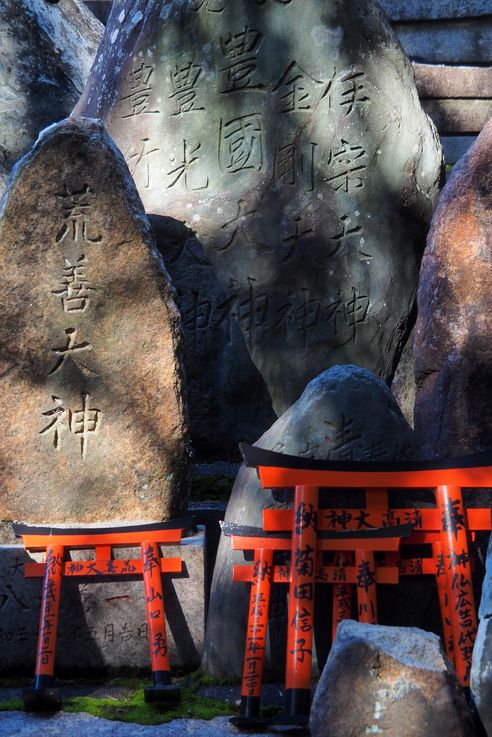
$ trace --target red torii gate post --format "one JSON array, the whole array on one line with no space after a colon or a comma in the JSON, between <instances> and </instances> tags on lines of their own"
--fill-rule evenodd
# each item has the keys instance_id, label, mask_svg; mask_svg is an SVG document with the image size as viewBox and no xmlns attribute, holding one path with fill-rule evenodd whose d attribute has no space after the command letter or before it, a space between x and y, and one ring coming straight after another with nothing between
<instances>
[{"instance_id":1,"label":"red torii gate post","mask_svg":"<svg viewBox=\"0 0 492 737\"><path fill-rule=\"evenodd\" d=\"M228 523L222 525L223 533L232 537L233 550L255 550L253 566L234 566L233 580L252 582L245 649L242 686L241 716L231 720L236 726L249 728L275 723L303 726L308 722L310 706L315 583L332 583L331 574L338 568L316 563L316 557L326 551L355 551L361 561L374 561L374 551L397 551L402 537L410 535L413 527L409 524L391 528L335 532L318 532L305 547L300 547L295 530L270 534L261 529ZM271 586L272 582L289 583L288 634L286 660L286 696L285 715L272 720L259 717L259 712ZM357 583L359 604L363 613L361 621L372 622L377 621L376 594L377 575L373 565L369 572L351 567L351 582ZM398 567L380 568L382 583L398 583ZM291 552L291 561L289 566L275 566L273 555L276 551ZM296 516L294 526L302 529L307 520ZM372 607L361 608L366 601L371 601ZM311 512L311 500L307 509Z\"/></svg>"},{"instance_id":2,"label":"red torii gate post","mask_svg":"<svg viewBox=\"0 0 492 737\"><path fill-rule=\"evenodd\" d=\"M172 684L168 653L161 574L182 573L182 558L161 558L159 546L180 544L183 530L190 527L191 518L159 523L116 528L50 528L25 525L13 525L16 536L22 536L24 547L32 551L46 551L45 563L26 563L24 572L26 577L43 577L41 608L34 685L22 690L25 709L52 711L61 707L60 693L54 686L54 668L62 581L64 577L115 577L139 574L143 576L148 626L153 685L145 688L145 700L175 704L180 702L180 689ZM113 547L140 547L141 557L127 560L114 560L112 554ZM95 549L95 560L73 562L65 560L66 552L75 549Z\"/></svg>"},{"instance_id":3,"label":"red torii gate post","mask_svg":"<svg viewBox=\"0 0 492 737\"><path fill-rule=\"evenodd\" d=\"M414 542L440 543L445 564L449 569L445 579L454 645L454 653L457 675L463 686L469 686L472 652L477 626L476 612L473 595L468 539L467 518L473 510L464 510L461 488L492 487L492 451L463 457L433 461L377 462L328 461L314 460L281 454L242 444L241 451L246 465L256 468L263 488L277 488L310 486L338 488L362 488L370 495L372 490L434 488L440 527L436 533L416 532L413 537ZM486 529L490 530L490 510Z\"/></svg>"}]
</instances>

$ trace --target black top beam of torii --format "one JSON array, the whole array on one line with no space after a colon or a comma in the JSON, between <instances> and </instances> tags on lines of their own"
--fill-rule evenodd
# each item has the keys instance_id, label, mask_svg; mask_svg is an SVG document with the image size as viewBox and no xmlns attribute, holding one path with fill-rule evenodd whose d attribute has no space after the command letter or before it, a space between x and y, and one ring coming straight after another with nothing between
<instances>
[{"instance_id":1,"label":"black top beam of torii","mask_svg":"<svg viewBox=\"0 0 492 737\"><path fill-rule=\"evenodd\" d=\"M245 443L240 443L239 448L246 466L252 468L258 468L259 466L301 470L326 471L379 472L402 472L443 470L492 467L492 449L465 456L434 460L378 461L355 461L321 460L284 454L250 445Z\"/></svg>"}]
</instances>

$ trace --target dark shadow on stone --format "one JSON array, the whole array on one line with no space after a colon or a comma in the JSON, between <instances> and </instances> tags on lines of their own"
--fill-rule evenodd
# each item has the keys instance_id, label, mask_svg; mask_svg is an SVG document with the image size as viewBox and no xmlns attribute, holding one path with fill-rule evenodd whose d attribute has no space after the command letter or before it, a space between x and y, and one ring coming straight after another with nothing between
<instances>
[{"instance_id":1,"label":"dark shadow on stone","mask_svg":"<svg viewBox=\"0 0 492 737\"><path fill-rule=\"evenodd\" d=\"M85 4L88 9L104 24L106 24L110 14L112 6L112 0L97 0L93 1L89 0L85 0Z\"/></svg>"},{"instance_id":2,"label":"dark shadow on stone","mask_svg":"<svg viewBox=\"0 0 492 737\"><path fill-rule=\"evenodd\" d=\"M162 580L165 612L168 625L173 636L176 647L182 661L188 664L190 668L198 667L200 663L200 655L198 652L189 628L186 616L184 614L183 609L178 597L171 576L165 576ZM183 563L183 571L179 578L189 578L188 570L185 563Z\"/></svg>"},{"instance_id":3,"label":"dark shadow on stone","mask_svg":"<svg viewBox=\"0 0 492 737\"><path fill-rule=\"evenodd\" d=\"M191 439L199 455L209 458L238 457L237 444L242 441L254 442L276 419L265 383L250 356L236 318L232 313L236 305L227 294L195 234L181 222L169 217L150 215L149 219L160 251L177 292L177 303L181 313L184 336L184 362L187 381Z\"/></svg>"}]
</instances>

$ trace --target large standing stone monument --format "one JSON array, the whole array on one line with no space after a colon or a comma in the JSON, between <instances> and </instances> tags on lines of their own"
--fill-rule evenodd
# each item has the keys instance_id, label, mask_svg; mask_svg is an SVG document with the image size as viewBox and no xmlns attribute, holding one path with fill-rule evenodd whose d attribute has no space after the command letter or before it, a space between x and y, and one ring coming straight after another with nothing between
<instances>
[{"instance_id":1,"label":"large standing stone monument","mask_svg":"<svg viewBox=\"0 0 492 737\"><path fill-rule=\"evenodd\" d=\"M8 175L14 163L31 148L41 130L50 124L61 120L69 115L83 88L103 33L103 26L85 6L82 0L0 0L0 193L2 192Z\"/></svg>"},{"instance_id":2,"label":"large standing stone monument","mask_svg":"<svg viewBox=\"0 0 492 737\"><path fill-rule=\"evenodd\" d=\"M204 252L191 257L198 266L189 273L191 239L185 237L164 249L176 287L186 335L185 347L190 376L205 371L218 394L205 407L193 382L191 386L191 416L217 408L222 387L216 385L217 366L231 404L222 403L217 429L232 440L254 438L259 421L257 397L261 383L246 364L245 346L259 371L276 413L280 414L298 398L307 382L331 364L356 363L389 380L407 335L425 234L438 189L442 155L434 128L420 107L409 63L379 7L370 0L124 0L114 6L94 67L75 114L101 117L125 155L148 213L181 221L195 231ZM218 281L213 290L199 279L199 262L212 267ZM269 414L263 411L263 431Z\"/></svg>"},{"instance_id":3,"label":"large standing stone monument","mask_svg":"<svg viewBox=\"0 0 492 737\"><path fill-rule=\"evenodd\" d=\"M492 119L467 153L456 166L441 196L433 219L423 260L418 295L419 308L414 351L418 390L415 408L415 426L421 442L423 457L444 457L486 450L492 447L492 272L491 268L492 250Z\"/></svg>"},{"instance_id":4,"label":"large standing stone monument","mask_svg":"<svg viewBox=\"0 0 492 737\"><path fill-rule=\"evenodd\" d=\"M15 166L0 206L0 252L2 275L0 282L0 412L2 431L0 454L0 518L52 523L130 520L158 520L181 513L186 502L187 460L184 412L181 381L179 316L170 284L126 163L98 121L65 121L46 130L30 153Z\"/></svg>"}]
</instances>

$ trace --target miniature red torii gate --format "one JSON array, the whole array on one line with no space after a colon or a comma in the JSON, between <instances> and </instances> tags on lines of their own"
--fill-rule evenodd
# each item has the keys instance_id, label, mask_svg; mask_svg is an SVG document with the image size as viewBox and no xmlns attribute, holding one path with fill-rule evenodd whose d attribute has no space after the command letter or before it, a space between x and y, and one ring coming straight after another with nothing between
<instances>
[{"instance_id":1,"label":"miniature red torii gate","mask_svg":"<svg viewBox=\"0 0 492 737\"><path fill-rule=\"evenodd\" d=\"M325 511L319 509L319 488L360 488L366 490L368 514L379 520L388 511L387 490L434 488L437 509L398 510L398 514L421 515L417 529L407 541L414 543L431 543L435 554L450 562L449 570L438 587L441 604L447 604L455 650L453 654L459 679L464 686L468 686L473 646L477 624L473 595L467 530L491 530L491 510L464 510L462 488L487 488L492 486L492 455L490 451L450 460L430 461L378 462L320 461L286 455L242 444L241 451L246 465L256 468L263 488L278 488L295 487L293 510L265 510L265 530L273 532L280 528L292 530L293 538L299 533L301 545L311 545L314 530L311 521L315 517L320 530L325 530L331 525ZM295 717L309 712L307 679L303 679L300 685L295 679L287 685L287 713ZM349 511L344 524L360 525ZM292 581L290 603L296 598L294 581ZM292 644L289 630L288 653ZM278 522L277 516L283 516L285 520ZM372 524L365 518L366 525Z\"/></svg>"},{"instance_id":2,"label":"miniature red torii gate","mask_svg":"<svg viewBox=\"0 0 492 737\"><path fill-rule=\"evenodd\" d=\"M180 699L180 689L171 683L161 574L180 574L182 570L182 559L161 557L159 546L180 544L183 531L190 527L191 519L185 518L160 523L114 528L54 528L14 525L15 534L22 537L26 550L46 552L45 563L25 563L24 572L26 577L43 577L43 583L34 686L23 690L23 700L27 710L55 710L61 707L59 692L53 685L55 655L62 581L64 577L93 577L143 575L153 681L153 685L145 688L145 700L178 703ZM124 560L113 559L112 549L139 545L142 557ZM69 550L95 549L95 559L83 561L64 560Z\"/></svg>"},{"instance_id":3,"label":"miniature red torii gate","mask_svg":"<svg viewBox=\"0 0 492 737\"><path fill-rule=\"evenodd\" d=\"M286 685L286 716L273 720L278 723L305 725L309 713L312 659L314 600L314 584L328 581L335 567L318 564L317 559L324 551L355 551L357 567L344 572L349 581L358 584L359 620L375 624L377 620L376 583L398 583L398 566L380 568L377 577L374 562L374 551L398 552L401 537L411 535L412 526L407 524L396 527L358 531L318 532L315 524L311 525L313 534L307 544L302 532L268 534L261 529L231 524L222 524L223 533L232 537L233 550L255 550L254 565L234 566L233 580L252 582L248 619L241 694L241 717L230 720L237 726L264 726L273 721L260 719L259 713L271 586L273 582L288 583L299 596L289 597ZM274 565L274 552L291 552L291 565Z\"/></svg>"}]
</instances>

